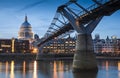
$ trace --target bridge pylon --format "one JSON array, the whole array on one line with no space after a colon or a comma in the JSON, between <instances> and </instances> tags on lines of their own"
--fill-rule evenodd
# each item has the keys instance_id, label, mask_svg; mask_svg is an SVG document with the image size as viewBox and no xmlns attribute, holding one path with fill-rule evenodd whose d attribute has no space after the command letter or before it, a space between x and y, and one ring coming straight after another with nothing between
<instances>
[{"instance_id":1,"label":"bridge pylon","mask_svg":"<svg viewBox=\"0 0 120 78\"><path fill-rule=\"evenodd\" d=\"M76 43L75 52L73 60L73 72L88 71L90 70L91 72L91 70L96 71L98 70L96 59L94 54L94 50L92 38L91 34L98 24L102 18L104 16L101 16L93 20L93 19L86 24L84 25L80 23L79 19L81 18L77 17L79 18L75 18L69 11L69 9L65 8L67 6L60 6L59 8L59 12L63 14L69 21L71 25L74 29L78 33Z\"/></svg>"}]
</instances>

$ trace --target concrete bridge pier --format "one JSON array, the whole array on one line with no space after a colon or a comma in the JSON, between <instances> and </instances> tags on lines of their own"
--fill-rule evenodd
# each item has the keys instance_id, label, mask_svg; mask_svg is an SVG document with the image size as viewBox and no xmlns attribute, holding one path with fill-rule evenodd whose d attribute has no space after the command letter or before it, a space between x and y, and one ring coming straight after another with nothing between
<instances>
[{"instance_id":1,"label":"concrete bridge pier","mask_svg":"<svg viewBox=\"0 0 120 78\"><path fill-rule=\"evenodd\" d=\"M76 49L75 47L76 51L74 55L73 64L73 72L88 71L96 71L97 73L98 69L96 59L94 54L94 50L93 45L91 34L83 34L79 33L77 36L76 45Z\"/></svg>"}]
</instances>

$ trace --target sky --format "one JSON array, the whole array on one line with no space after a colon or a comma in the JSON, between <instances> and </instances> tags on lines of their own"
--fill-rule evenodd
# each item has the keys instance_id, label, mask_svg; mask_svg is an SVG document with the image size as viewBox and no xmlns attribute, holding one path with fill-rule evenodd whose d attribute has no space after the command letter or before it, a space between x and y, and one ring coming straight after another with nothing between
<instances>
[{"instance_id":1,"label":"sky","mask_svg":"<svg viewBox=\"0 0 120 78\"><path fill-rule=\"evenodd\" d=\"M0 0L0 38L11 38L13 37L17 38L18 36L18 32L22 23L24 22L24 18L26 14L28 17L28 22L31 24L34 34L38 34L40 38L43 37L49 27L56 12L58 6L59 6L69 1L70 0ZM99 34L100 36L100 38L106 38L106 36L108 36L110 37L114 35L120 38L120 10L119 10L110 16L105 16L101 21L93 32L92 34L94 39L94 35L96 34ZM93 4L94 3L90 1L92 0L78 0L78 1L82 6L87 7Z\"/></svg>"}]
</instances>

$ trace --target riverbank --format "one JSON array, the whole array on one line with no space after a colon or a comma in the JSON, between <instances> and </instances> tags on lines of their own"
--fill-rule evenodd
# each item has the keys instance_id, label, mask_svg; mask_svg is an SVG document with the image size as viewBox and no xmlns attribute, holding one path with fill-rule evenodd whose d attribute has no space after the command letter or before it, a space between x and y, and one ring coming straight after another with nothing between
<instances>
[{"instance_id":1,"label":"riverbank","mask_svg":"<svg viewBox=\"0 0 120 78\"><path fill-rule=\"evenodd\" d=\"M36 54L27 53L23 54L25 53L1 53L0 56L0 60L36 60Z\"/></svg>"},{"instance_id":2,"label":"riverbank","mask_svg":"<svg viewBox=\"0 0 120 78\"><path fill-rule=\"evenodd\" d=\"M36 59L39 60L73 60L73 58L74 54L39 54L41 55L37 55ZM96 59L99 60L120 60L120 56L112 56L108 55L110 56L100 55L96 55Z\"/></svg>"},{"instance_id":3,"label":"riverbank","mask_svg":"<svg viewBox=\"0 0 120 78\"><path fill-rule=\"evenodd\" d=\"M101 60L101 59L104 60L120 60L120 57L116 56L112 57L108 56L96 56L96 59Z\"/></svg>"},{"instance_id":4,"label":"riverbank","mask_svg":"<svg viewBox=\"0 0 120 78\"><path fill-rule=\"evenodd\" d=\"M14 53L16 54L12 53L1 53L0 56L0 60L73 60L73 58L74 54L39 54L39 55L28 53L24 53L26 54L22 53ZM103 56L99 55L96 55L96 59L99 60L120 60L120 56L105 56L101 55Z\"/></svg>"}]
</instances>

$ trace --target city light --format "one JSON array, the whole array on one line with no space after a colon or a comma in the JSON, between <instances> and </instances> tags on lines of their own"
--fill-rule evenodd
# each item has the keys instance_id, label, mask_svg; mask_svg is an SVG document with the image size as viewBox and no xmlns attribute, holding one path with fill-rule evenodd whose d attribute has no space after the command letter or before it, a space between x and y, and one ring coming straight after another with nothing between
<instances>
[{"instance_id":1,"label":"city light","mask_svg":"<svg viewBox=\"0 0 120 78\"><path fill-rule=\"evenodd\" d=\"M1 44L1 47L11 47L11 45L9 45Z\"/></svg>"},{"instance_id":2,"label":"city light","mask_svg":"<svg viewBox=\"0 0 120 78\"><path fill-rule=\"evenodd\" d=\"M14 53L14 41L16 40L12 39L12 53Z\"/></svg>"},{"instance_id":3,"label":"city light","mask_svg":"<svg viewBox=\"0 0 120 78\"><path fill-rule=\"evenodd\" d=\"M38 49L37 48L33 48L32 54L33 53L35 54L38 53Z\"/></svg>"}]
</instances>

